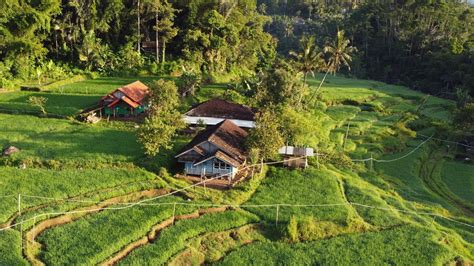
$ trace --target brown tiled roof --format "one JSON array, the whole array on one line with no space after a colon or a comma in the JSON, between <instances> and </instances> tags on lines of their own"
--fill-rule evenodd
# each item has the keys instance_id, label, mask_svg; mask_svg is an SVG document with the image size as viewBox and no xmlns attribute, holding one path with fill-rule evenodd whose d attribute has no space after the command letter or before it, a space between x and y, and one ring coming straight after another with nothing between
<instances>
[{"instance_id":1,"label":"brown tiled roof","mask_svg":"<svg viewBox=\"0 0 474 266\"><path fill-rule=\"evenodd\" d=\"M243 105L230 102L220 99L212 99L205 102L199 104L190 109L185 115L191 116L202 117L211 117L218 118L231 119L248 120L253 121L255 115L253 111L250 107Z\"/></svg>"},{"instance_id":2,"label":"brown tiled roof","mask_svg":"<svg viewBox=\"0 0 474 266\"><path fill-rule=\"evenodd\" d=\"M215 157L222 161L223 161L235 167L240 167L238 166L242 165L243 161L235 159L223 152L219 151L218 150L215 154Z\"/></svg>"},{"instance_id":3,"label":"brown tiled roof","mask_svg":"<svg viewBox=\"0 0 474 266\"><path fill-rule=\"evenodd\" d=\"M193 140L184 147L179 154L181 154L191 149L195 146L203 142L208 141L217 146L224 152L233 158L242 162L246 160L244 144L246 138L248 134L246 131L239 127L229 120L225 120L214 126L209 127L194 137Z\"/></svg>"}]
</instances>

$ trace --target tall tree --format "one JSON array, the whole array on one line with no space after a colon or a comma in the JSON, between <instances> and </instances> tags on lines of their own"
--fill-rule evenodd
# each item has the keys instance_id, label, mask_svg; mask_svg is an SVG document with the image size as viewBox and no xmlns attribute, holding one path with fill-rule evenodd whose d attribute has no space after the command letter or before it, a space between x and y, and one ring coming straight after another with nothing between
<instances>
[{"instance_id":1,"label":"tall tree","mask_svg":"<svg viewBox=\"0 0 474 266\"><path fill-rule=\"evenodd\" d=\"M179 99L178 90L174 82L161 79L154 82L150 87L150 105L147 116L144 122L140 127L138 131L138 140L142 145L145 152L148 156L155 156L162 148L169 149L172 147L171 142L172 138L180 128L184 127L184 122L181 117L181 114L176 110L179 105Z\"/></svg>"},{"instance_id":2,"label":"tall tree","mask_svg":"<svg viewBox=\"0 0 474 266\"><path fill-rule=\"evenodd\" d=\"M314 78L314 71L320 68L324 65L324 60L322 57L322 53L319 49L315 42L315 38L311 36L312 37L306 37L306 36L301 39L300 44L301 52L297 53L293 51L290 51L290 55L294 56L296 59L296 63L297 67L304 75L304 83L306 83L307 75L311 73Z\"/></svg>"},{"instance_id":3,"label":"tall tree","mask_svg":"<svg viewBox=\"0 0 474 266\"><path fill-rule=\"evenodd\" d=\"M256 93L255 97L257 102L257 105L262 107L271 104L278 106L290 105L297 109L302 107L303 99L309 94L308 86L302 82L300 73L289 64L282 60L277 60L270 69L269 69L264 73L262 78L256 89Z\"/></svg>"},{"instance_id":4,"label":"tall tree","mask_svg":"<svg viewBox=\"0 0 474 266\"><path fill-rule=\"evenodd\" d=\"M247 139L247 146L249 150L258 151L261 160L272 159L276 157L278 153L278 149L284 145L283 138L280 132L280 126L278 121L277 116L273 110L273 106L269 106L266 108L261 110L256 116L256 126L251 130Z\"/></svg>"},{"instance_id":5,"label":"tall tree","mask_svg":"<svg viewBox=\"0 0 474 266\"><path fill-rule=\"evenodd\" d=\"M161 5L159 15L159 19L155 29L156 32L160 31L161 35L162 47L161 46L162 53L162 57L161 62L165 64L166 47L167 43L173 38L177 35L179 29L174 25L174 21L176 14L178 10L173 7L167 0L164 0Z\"/></svg>"},{"instance_id":6,"label":"tall tree","mask_svg":"<svg viewBox=\"0 0 474 266\"><path fill-rule=\"evenodd\" d=\"M346 39L344 35L344 31L341 30L337 32L336 39L329 45L325 46L324 51L329 57L326 68L327 68L326 72L317 89L315 93L317 93L322 86L329 72L330 73L335 74L342 66L346 66L350 71L350 64L349 64L352 60L352 53L357 49L350 45L350 40Z\"/></svg>"}]
</instances>

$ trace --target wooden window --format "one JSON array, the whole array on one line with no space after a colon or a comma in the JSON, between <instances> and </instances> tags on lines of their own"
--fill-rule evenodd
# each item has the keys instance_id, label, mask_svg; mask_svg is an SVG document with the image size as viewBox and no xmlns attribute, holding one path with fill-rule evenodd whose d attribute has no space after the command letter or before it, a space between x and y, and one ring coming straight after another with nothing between
<instances>
[{"instance_id":1,"label":"wooden window","mask_svg":"<svg viewBox=\"0 0 474 266\"><path fill-rule=\"evenodd\" d=\"M217 161L214 161L214 166L213 164L214 169L229 170L231 169L231 166L228 164L224 162L219 161L215 160Z\"/></svg>"}]
</instances>

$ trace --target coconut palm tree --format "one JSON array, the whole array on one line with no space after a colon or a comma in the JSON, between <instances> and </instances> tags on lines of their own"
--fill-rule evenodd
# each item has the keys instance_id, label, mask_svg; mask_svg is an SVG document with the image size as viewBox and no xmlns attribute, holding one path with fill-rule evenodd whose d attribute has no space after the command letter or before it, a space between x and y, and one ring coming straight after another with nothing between
<instances>
[{"instance_id":1,"label":"coconut palm tree","mask_svg":"<svg viewBox=\"0 0 474 266\"><path fill-rule=\"evenodd\" d=\"M317 93L322 86L326 78L329 73L334 74L343 66L347 66L350 71L350 64L349 64L352 60L351 54L357 49L350 45L350 41L344 37L344 31L338 31L336 39L332 44L327 45L324 49L324 53L329 54L329 59L326 68L326 72L323 78L320 83L318 88L315 93Z\"/></svg>"},{"instance_id":2,"label":"coconut palm tree","mask_svg":"<svg viewBox=\"0 0 474 266\"><path fill-rule=\"evenodd\" d=\"M309 38L305 36L301 39L300 44L302 50L299 54L293 51L290 51L290 55L294 56L296 59L297 67L303 74L304 79L304 83L306 83L307 75L310 74L314 77L314 71L318 69L323 65L324 65L324 61L322 57L322 53L319 48L315 43L315 37L309 37Z\"/></svg>"}]
</instances>

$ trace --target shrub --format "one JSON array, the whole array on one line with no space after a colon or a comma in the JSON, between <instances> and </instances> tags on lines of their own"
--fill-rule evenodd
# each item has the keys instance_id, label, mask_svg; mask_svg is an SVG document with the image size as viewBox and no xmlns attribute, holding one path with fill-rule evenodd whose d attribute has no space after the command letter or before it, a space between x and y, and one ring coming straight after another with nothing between
<instances>
[{"instance_id":1,"label":"shrub","mask_svg":"<svg viewBox=\"0 0 474 266\"><path fill-rule=\"evenodd\" d=\"M297 220L295 216L291 216L290 221L288 224L287 229L288 236L291 242L297 242L299 238L298 231L298 224Z\"/></svg>"}]
</instances>

